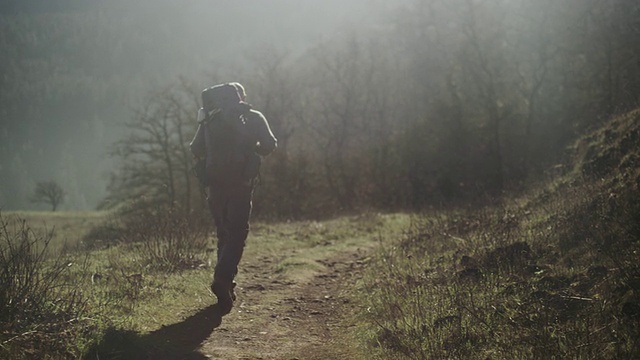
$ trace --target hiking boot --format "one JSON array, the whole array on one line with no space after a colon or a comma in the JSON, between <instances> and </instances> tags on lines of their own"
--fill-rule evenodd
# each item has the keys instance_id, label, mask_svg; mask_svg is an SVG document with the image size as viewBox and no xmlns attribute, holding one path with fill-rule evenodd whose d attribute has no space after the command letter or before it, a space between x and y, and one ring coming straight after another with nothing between
<instances>
[{"instance_id":1,"label":"hiking boot","mask_svg":"<svg viewBox=\"0 0 640 360\"><path fill-rule=\"evenodd\" d=\"M218 300L217 304L223 314L228 314L231 310L233 306L234 295L232 295L233 289L231 283L223 281L215 280L211 286L212 291Z\"/></svg>"}]
</instances>

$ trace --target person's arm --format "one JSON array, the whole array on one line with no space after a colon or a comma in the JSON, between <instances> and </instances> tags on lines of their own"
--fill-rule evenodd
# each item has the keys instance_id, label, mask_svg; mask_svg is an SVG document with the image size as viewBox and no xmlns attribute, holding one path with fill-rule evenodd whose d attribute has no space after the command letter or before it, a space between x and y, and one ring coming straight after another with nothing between
<instances>
[{"instance_id":1,"label":"person's arm","mask_svg":"<svg viewBox=\"0 0 640 360\"><path fill-rule=\"evenodd\" d=\"M277 146L277 140L272 132L266 119L263 114L257 111L252 111L253 116L257 130L257 138L258 142L255 149L256 153L262 156L267 156L275 150Z\"/></svg>"}]
</instances>

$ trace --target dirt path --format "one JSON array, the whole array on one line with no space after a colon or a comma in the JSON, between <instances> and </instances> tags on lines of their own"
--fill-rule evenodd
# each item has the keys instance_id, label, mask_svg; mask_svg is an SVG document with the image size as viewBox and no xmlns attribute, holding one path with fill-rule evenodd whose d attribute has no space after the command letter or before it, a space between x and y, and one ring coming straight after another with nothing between
<instances>
[{"instance_id":1,"label":"dirt path","mask_svg":"<svg viewBox=\"0 0 640 360\"><path fill-rule=\"evenodd\" d=\"M356 314L363 312L352 290L355 283L362 277L369 258L386 239L393 239L404 230L411 219L403 214L392 215L366 214L362 216L340 218L322 223L316 222L287 223L277 227L262 225L254 226L252 241L248 245L239 269L236 292L238 297L230 314L222 317L215 304L216 298L206 290L211 269L207 267L207 280L203 281L202 272L194 274L199 288L191 302L196 308L180 310L172 322L148 332L142 332L117 328L108 329L99 341L88 351L85 360L106 359L145 359L164 360L187 359L191 360L216 359L232 360L237 359L311 360L318 359L366 359L370 357L355 338ZM168 295L162 302L171 305L172 298ZM178 301L185 301L183 295ZM158 313L166 313L166 308Z\"/></svg>"},{"instance_id":2,"label":"dirt path","mask_svg":"<svg viewBox=\"0 0 640 360\"><path fill-rule=\"evenodd\" d=\"M182 321L159 329L144 336L141 342L146 344L143 358L154 359L287 359L291 360L324 359L360 359L365 357L358 355L349 331L350 324L348 320L354 313L355 307L345 291L361 276L366 253L362 250L358 249L335 254L318 261L318 269L296 280L273 271L276 260L263 256L249 257L243 261L236 291L238 298L231 313L221 318L216 307L212 305L193 314Z\"/></svg>"},{"instance_id":3,"label":"dirt path","mask_svg":"<svg viewBox=\"0 0 640 360\"><path fill-rule=\"evenodd\" d=\"M353 312L353 305L344 292L345 288L360 276L363 263L364 253L360 251L339 254L332 258L319 261L324 268L307 281L284 281L263 270L271 268L271 259L261 257L258 261L243 265L243 283L239 284L238 299L232 313L224 317L221 323L202 344L199 352L209 358L222 359L351 359L356 356L353 344L348 337L345 321Z\"/></svg>"}]
</instances>

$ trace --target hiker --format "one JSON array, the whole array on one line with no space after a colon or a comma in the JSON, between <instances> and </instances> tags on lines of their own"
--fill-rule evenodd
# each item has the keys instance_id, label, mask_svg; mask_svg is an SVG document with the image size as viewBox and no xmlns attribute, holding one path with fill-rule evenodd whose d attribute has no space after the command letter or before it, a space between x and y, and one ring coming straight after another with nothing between
<instances>
[{"instance_id":1,"label":"hiker","mask_svg":"<svg viewBox=\"0 0 640 360\"><path fill-rule=\"evenodd\" d=\"M218 304L224 314L229 313L235 300L235 278L248 234L253 192L258 179L261 157L268 155L276 148L277 142L264 115L252 109L250 105L243 101L246 95L241 85L221 84L202 90L202 107L198 113L199 126L190 147L195 157L204 160L204 167L201 181L207 190L207 202L216 227L217 245L217 260L211 289L218 299ZM238 88L243 90L241 95Z\"/></svg>"}]
</instances>

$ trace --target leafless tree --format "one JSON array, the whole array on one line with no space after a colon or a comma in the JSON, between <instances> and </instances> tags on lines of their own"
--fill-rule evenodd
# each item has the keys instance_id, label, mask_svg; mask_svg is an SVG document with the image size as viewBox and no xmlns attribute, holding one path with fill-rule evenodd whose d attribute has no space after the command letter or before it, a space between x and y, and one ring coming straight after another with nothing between
<instances>
[{"instance_id":1,"label":"leafless tree","mask_svg":"<svg viewBox=\"0 0 640 360\"><path fill-rule=\"evenodd\" d=\"M184 80L172 86L151 92L144 103L137 109L133 118L124 124L129 134L114 145L110 154L119 161L118 168L112 175L108 189L109 195L105 201L105 207L117 205L130 200L140 201L144 204L157 206L161 205L190 211L194 196L195 183L191 171L192 163L188 145L196 129L195 113L197 109L197 92Z\"/></svg>"},{"instance_id":2,"label":"leafless tree","mask_svg":"<svg viewBox=\"0 0 640 360\"><path fill-rule=\"evenodd\" d=\"M52 211L56 211L59 205L63 203L65 197L65 193L61 186L57 182L53 181L42 181L37 183L33 194L30 199L32 203L42 203L46 204L51 205Z\"/></svg>"},{"instance_id":3,"label":"leafless tree","mask_svg":"<svg viewBox=\"0 0 640 360\"><path fill-rule=\"evenodd\" d=\"M271 128L278 140L278 149L267 158L261 170L260 183L263 190L256 192L254 199L254 214L277 214L290 217L300 215L307 204L301 199L309 197L308 179L309 177L307 155L299 142L301 141L300 130L305 115L301 100L302 88L298 71L291 63L291 58L287 52L270 47L256 49L250 58L254 71L244 82L247 92L247 101L266 116Z\"/></svg>"}]
</instances>

